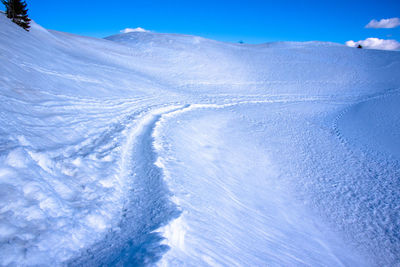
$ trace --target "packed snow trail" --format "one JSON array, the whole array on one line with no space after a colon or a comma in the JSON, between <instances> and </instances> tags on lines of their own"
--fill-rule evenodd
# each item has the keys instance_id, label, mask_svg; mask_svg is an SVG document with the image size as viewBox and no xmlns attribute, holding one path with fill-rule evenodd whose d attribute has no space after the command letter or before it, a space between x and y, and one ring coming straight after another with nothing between
<instances>
[{"instance_id":1,"label":"packed snow trail","mask_svg":"<svg viewBox=\"0 0 400 267\"><path fill-rule=\"evenodd\" d=\"M102 40L46 30L33 22L29 34L0 14L0 214L0 265L36 266L163 265L213 266L250 265L395 266L400 264L400 203L399 124L400 56L398 52L352 49L339 44L316 42L298 43L290 42L249 45L224 43L193 36L149 33L120 34Z\"/></svg>"},{"instance_id":2,"label":"packed snow trail","mask_svg":"<svg viewBox=\"0 0 400 267\"><path fill-rule=\"evenodd\" d=\"M272 264L304 264L341 265L345 263L366 264L354 257L354 252L349 251L315 221L307 221L309 217L305 217L306 211L300 212L301 206L296 205L287 189L279 189L284 186L281 180L278 188L273 178L262 182L263 177L275 176L276 172L264 154L254 154L255 149L245 136L241 136L240 141L232 138L232 131L251 133L246 131L231 128L226 125L225 111L214 113L218 110L256 104L274 103L303 102L314 103L314 99L301 101L277 100L250 100L227 104L197 104L178 107L172 106L149 111L137 119L137 126L130 130L128 141L123 152L123 166L132 166L124 169L125 176L131 176L130 197L123 210L124 214L117 231L108 233L105 239L99 242L82 256L70 262L71 266L128 265L143 265L157 262L166 251L172 249L161 262L162 265L177 264L197 265L203 263L229 265L261 264L266 261ZM167 144L159 139L163 129L163 124L176 116L187 113L191 120L183 120L196 125L191 127L184 126L184 136L179 136L179 145L183 145L186 159L188 153L200 161L195 164L178 159L192 171L171 170L165 166L164 162L167 157L156 157L163 154L163 148ZM171 189L181 188L185 185L184 192L173 192L176 203L169 202L171 194L165 186L164 180L170 181L171 172L192 174L190 177L182 176L184 180L169 184ZM185 240L188 226L184 221L188 214L192 214L189 227L194 229L189 240L189 255L170 254L177 250L187 250ZM229 130L230 141L236 144L219 144L220 136L214 138L214 133L220 129ZM211 117L207 117L201 122L192 119L193 114L199 110L203 112L207 109ZM200 197L200 199L190 198L189 207L184 207L181 202L186 201L185 197L180 198L180 194ZM215 210L217 217L212 217L206 212L200 212L203 208ZM215 182L220 174L214 172L212 164L223 174L223 181ZM227 150L227 155L215 155L215 149ZM258 205L252 208L252 202L265 204L261 210ZM221 242L216 244L209 240L209 235ZM247 217L249 224L237 221ZM172 219L177 219L169 225L164 225ZM252 175L253 179L246 178L242 175ZM161 226L165 229L160 232L156 230ZM220 227L210 227L209 222ZM195 192L190 191L192 182ZM291 256L284 260L283 254ZM167 243L163 242L163 236L167 238ZM199 170L207 170L205 175ZM205 231L212 232L204 236ZM195 132L187 132L188 128ZM184 142L186 136L189 143ZM232 175L239 176L237 180ZM200 237L208 238L203 241Z\"/></svg>"},{"instance_id":3,"label":"packed snow trail","mask_svg":"<svg viewBox=\"0 0 400 267\"><path fill-rule=\"evenodd\" d=\"M152 263L160 259L161 255L167 250L167 246L160 244L162 237L153 231L166 223L172 218L177 217L179 213L175 206L169 199L169 192L164 183L161 171L155 164L155 155L153 151L151 134L156 123L162 114L168 113L186 107L172 106L152 110L137 118L136 126L129 131L127 142L124 146L122 153L122 175L131 181L126 189L130 193L123 208L122 220L115 231L108 233L106 237L77 259L68 263L73 266L130 265L140 265Z\"/></svg>"}]
</instances>

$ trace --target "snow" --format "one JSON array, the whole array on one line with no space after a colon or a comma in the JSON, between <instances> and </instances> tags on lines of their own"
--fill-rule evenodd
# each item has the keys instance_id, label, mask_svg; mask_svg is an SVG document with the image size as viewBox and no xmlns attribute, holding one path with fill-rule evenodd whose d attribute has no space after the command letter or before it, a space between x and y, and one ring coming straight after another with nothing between
<instances>
[{"instance_id":1,"label":"snow","mask_svg":"<svg viewBox=\"0 0 400 267\"><path fill-rule=\"evenodd\" d=\"M98 39L47 30L33 22L30 33L16 26L0 14L0 99L0 265L83 266L117 265L260 266L304 265L321 266L394 266L400 264L399 123L400 56L399 52L353 49L340 44L317 42L286 42L255 45L222 43L194 36L136 31Z\"/></svg>"},{"instance_id":2,"label":"snow","mask_svg":"<svg viewBox=\"0 0 400 267\"><path fill-rule=\"evenodd\" d=\"M338 128L345 139L349 139L350 142L356 144L361 149L384 153L389 157L395 157L398 161L400 158L400 114L398 111L398 106L400 102L399 95L395 94L386 95L369 99L364 102L358 103L348 108L338 122Z\"/></svg>"}]
</instances>

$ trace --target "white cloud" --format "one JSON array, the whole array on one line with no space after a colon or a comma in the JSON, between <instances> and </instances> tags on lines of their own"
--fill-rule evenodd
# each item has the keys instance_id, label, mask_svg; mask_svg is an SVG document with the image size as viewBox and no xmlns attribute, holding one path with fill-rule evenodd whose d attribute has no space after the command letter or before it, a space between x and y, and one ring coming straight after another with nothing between
<instances>
[{"instance_id":1,"label":"white cloud","mask_svg":"<svg viewBox=\"0 0 400 267\"><path fill-rule=\"evenodd\" d=\"M126 28L120 31L122 33L138 32L148 32L148 30L143 29L145 28L138 27L136 28Z\"/></svg>"},{"instance_id":2,"label":"white cloud","mask_svg":"<svg viewBox=\"0 0 400 267\"><path fill-rule=\"evenodd\" d=\"M378 21L374 19L369 22L365 27L366 28L395 28L399 26L400 26L400 18L392 18L388 19L382 19L379 21Z\"/></svg>"},{"instance_id":3,"label":"white cloud","mask_svg":"<svg viewBox=\"0 0 400 267\"><path fill-rule=\"evenodd\" d=\"M400 42L399 42L395 40L389 40L374 38L368 38L366 39L355 42L351 40L346 42L346 45L352 47L356 47L360 45L364 48L372 49L391 50L400 50Z\"/></svg>"}]
</instances>

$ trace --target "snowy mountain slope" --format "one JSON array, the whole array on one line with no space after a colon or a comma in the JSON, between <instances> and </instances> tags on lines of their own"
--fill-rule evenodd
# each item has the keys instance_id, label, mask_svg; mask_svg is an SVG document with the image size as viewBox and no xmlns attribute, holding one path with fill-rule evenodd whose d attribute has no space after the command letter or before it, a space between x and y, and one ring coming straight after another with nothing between
<instances>
[{"instance_id":1,"label":"snowy mountain slope","mask_svg":"<svg viewBox=\"0 0 400 267\"><path fill-rule=\"evenodd\" d=\"M159 264L164 265L329 265L400 265L399 250L399 169L398 149L399 124L400 54L396 52L354 49L332 43L276 43L257 45L228 44L193 36L149 33L129 33L109 37L104 40L45 30L35 23L28 34L0 14L0 159L0 265L69 265L78 266Z\"/></svg>"},{"instance_id":2,"label":"snowy mountain slope","mask_svg":"<svg viewBox=\"0 0 400 267\"><path fill-rule=\"evenodd\" d=\"M393 94L382 95L354 105L347 109L338 121L338 130L344 138L355 144L362 149L366 149L385 154L398 160L400 159L400 146L399 141L400 117L398 104L400 103L399 96L396 92Z\"/></svg>"},{"instance_id":3,"label":"snowy mountain slope","mask_svg":"<svg viewBox=\"0 0 400 267\"><path fill-rule=\"evenodd\" d=\"M315 42L303 43L290 42L259 45L230 44L216 42L193 36L179 36L164 34L148 33L132 33L115 35L107 38L134 48L139 53L150 53L152 57L157 59L157 72L171 80L171 83L177 84L180 91L210 93L214 92L232 94L245 93L274 94L328 95L339 97L361 94L375 93L381 88L392 88L398 85L399 78L390 71L384 71L389 69L397 71L400 67L392 52L350 49L339 44ZM148 65L155 65L150 61Z\"/></svg>"}]
</instances>

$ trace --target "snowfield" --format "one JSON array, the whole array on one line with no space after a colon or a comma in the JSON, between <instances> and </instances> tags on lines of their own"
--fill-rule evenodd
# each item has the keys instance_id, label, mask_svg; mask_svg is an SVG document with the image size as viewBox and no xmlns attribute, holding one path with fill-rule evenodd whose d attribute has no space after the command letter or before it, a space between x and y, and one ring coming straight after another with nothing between
<instances>
[{"instance_id":1,"label":"snowfield","mask_svg":"<svg viewBox=\"0 0 400 267\"><path fill-rule=\"evenodd\" d=\"M356 49L333 43L311 42L304 43L288 42L253 45L224 43L193 36L144 32L131 32L99 39L47 30L34 23L29 34L0 15L0 266L246 266L398 266L400 262L400 52Z\"/></svg>"}]
</instances>

